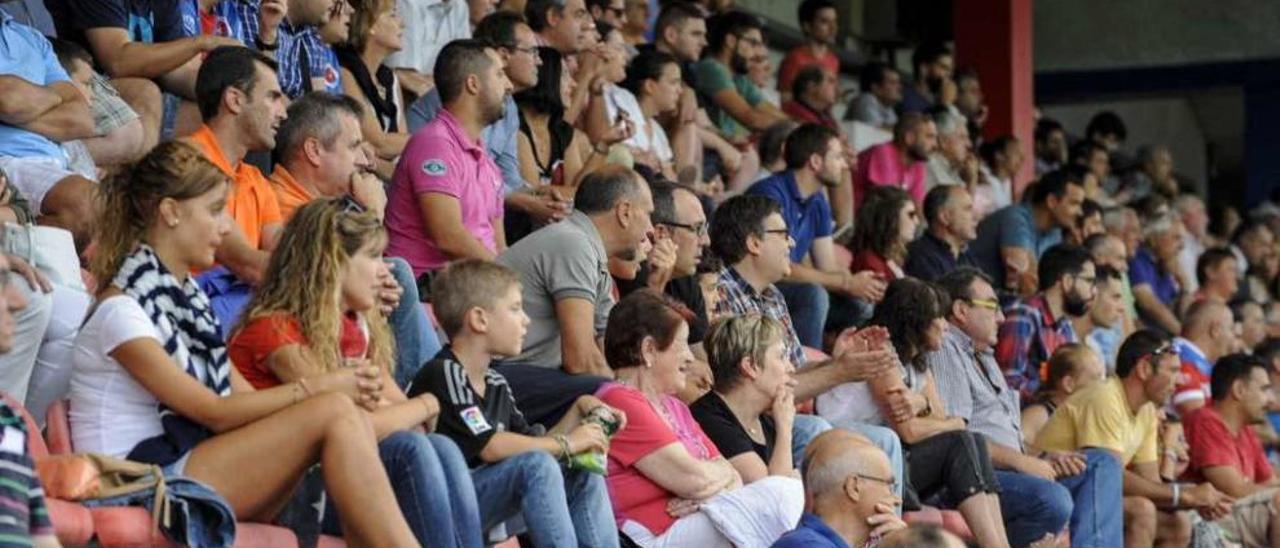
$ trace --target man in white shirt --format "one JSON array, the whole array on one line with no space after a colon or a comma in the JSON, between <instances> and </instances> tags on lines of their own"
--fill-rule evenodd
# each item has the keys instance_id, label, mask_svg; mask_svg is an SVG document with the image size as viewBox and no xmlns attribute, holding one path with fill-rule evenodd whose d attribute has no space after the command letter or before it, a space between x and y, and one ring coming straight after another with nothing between
<instances>
[{"instance_id":1,"label":"man in white shirt","mask_svg":"<svg viewBox=\"0 0 1280 548\"><path fill-rule=\"evenodd\" d=\"M436 58L443 47L453 40L470 38L472 34L472 25L468 0L396 0L398 14L403 23L403 48L386 59L385 64L395 70L402 87L421 97L434 85L432 74Z\"/></svg>"},{"instance_id":2,"label":"man in white shirt","mask_svg":"<svg viewBox=\"0 0 1280 548\"><path fill-rule=\"evenodd\" d=\"M1182 236L1182 247L1178 257L1178 265L1182 272L1187 285L1183 290L1194 293L1198 288L1198 282L1196 276L1196 264L1199 257L1206 249L1203 240L1207 233L1208 221L1204 203L1197 195L1185 193L1179 196L1175 202L1175 208L1183 223L1185 229Z\"/></svg>"}]
</instances>

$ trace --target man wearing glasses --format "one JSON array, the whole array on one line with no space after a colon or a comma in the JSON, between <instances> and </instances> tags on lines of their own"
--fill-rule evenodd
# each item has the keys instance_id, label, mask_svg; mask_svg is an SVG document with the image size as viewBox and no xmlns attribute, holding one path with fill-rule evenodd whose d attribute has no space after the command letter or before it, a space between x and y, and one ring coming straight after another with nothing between
<instances>
[{"instance_id":1,"label":"man wearing glasses","mask_svg":"<svg viewBox=\"0 0 1280 548\"><path fill-rule=\"evenodd\" d=\"M1059 244L1046 250L1038 265L1039 292L1026 299L1016 302L1003 312L1006 318L999 328L995 356L1010 387L1019 391L1023 399L1030 399L1039 387L1041 365L1049 359L1058 346L1068 342L1079 342L1071 320L1088 314L1094 296L1096 278L1095 267L1087 251L1077 246Z\"/></svg>"},{"instance_id":2,"label":"man wearing glasses","mask_svg":"<svg viewBox=\"0 0 1280 548\"><path fill-rule=\"evenodd\" d=\"M1009 388L991 352L996 342L997 327L1003 316L989 277L972 267L963 267L947 274L938 282L953 298L941 349L924 356L933 374L948 415L964 419L969 430L984 435L1001 488L1000 503L1011 545L1023 546L1060 532L1069 521L1072 541L1079 546L1103 546L1122 535L1121 506L1121 469L1118 461L1101 449L1087 448L1081 451L1027 453L1023 448L1019 394Z\"/></svg>"},{"instance_id":3,"label":"man wearing glasses","mask_svg":"<svg viewBox=\"0 0 1280 548\"><path fill-rule=\"evenodd\" d=\"M1092 449L1104 450L1125 467L1123 479L1125 546L1151 546L1154 542L1189 537L1191 525L1185 510L1196 510L1209 521L1221 518L1231 511L1233 500L1207 482L1185 486L1162 479L1159 471L1160 453L1157 443L1160 409L1171 396L1180 376L1180 363L1177 352L1168 337L1145 328L1130 335L1120 347L1115 376L1071 396L1055 413L1036 439L1034 451L1070 452Z\"/></svg>"},{"instance_id":4,"label":"man wearing glasses","mask_svg":"<svg viewBox=\"0 0 1280 548\"><path fill-rule=\"evenodd\" d=\"M604 22L619 30L623 29L628 20L626 3L622 0L587 0L587 6L593 19Z\"/></svg>"}]
</instances>

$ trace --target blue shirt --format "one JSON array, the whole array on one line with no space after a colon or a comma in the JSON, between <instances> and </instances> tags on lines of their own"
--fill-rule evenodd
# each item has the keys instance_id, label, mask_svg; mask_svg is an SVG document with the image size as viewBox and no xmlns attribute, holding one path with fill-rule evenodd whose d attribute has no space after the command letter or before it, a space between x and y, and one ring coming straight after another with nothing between
<instances>
[{"instance_id":1,"label":"blue shirt","mask_svg":"<svg viewBox=\"0 0 1280 548\"><path fill-rule=\"evenodd\" d=\"M278 69L278 78L283 92L292 99L296 99L305 93L309 84L308 79L324 78L325 83L324 88L314 88L310 91L324 91L341 95L340 72L336 54L330 47L321 40L315 26L297 27L285 21L278 27L279 49L277 53Z\"/></svg>"},{"instance_id":2,"label":"blue shirt","mask_svg":"<svg viewBox=\"0 0 1280 548\"><path fill-rule=\"evenodd\" d=\"M1131 286L1135 288L1141 285L1148 285L1161 303L1168 307L1173 307L1179 292L1179 288L1172 273L1164 272L1159 268L1155 257L1144 244L1137 252L1133 258L1129 260L1129 274ZM1145 316L1140 309L1140 316Z\"/></svg>"},{"instance_id":3,"label":"blue shirt","mask_svg":"<svg viewBox=\"0 0 1280 548\"><path fill-rule=\"evenodd\" d=\"M487 151L498 167L502 175L505 194L509 195L529 186L520 173L517 145L517 136L519 132L519 117L518 108L512 96L506 98L503 118L484 128L480 137L486 145ZM422 127L436 118L442 107L437 88L433 88L425 95L410 105L406 117L410 134L415 133Z\"/></svg>"},{"instance_id":4,"label":"blue shirt","mask_svg":"<svg viewBox=\"0 0 1280 548\"><path fill-rule=\"evenodd\" d=\"M259 34L259 5L257 0L223 0L214 5L211 11L215 18L215 27L214 31L216 35L234 38L248 47L256 49L256 44Z\"/></svg>"},{"instance_id":5,"label":"blue shirt","mask_svg":"<svg viewBox=\"0 0 1280 548\"><path fill-rule=\"evenodd\" d=\"M800 263L810 252L815 239L833 236L834 224L830 206L823 192L818 191L805 198L801 193L792 170L786 170L771 176L752 185L745 193L769 197L780 205L783 218L795 243L795 247L791 249L791 259L793 263Z\"/></svg>"},{"instance_id":6,"label":"blue shirt","mask_svg":"<svg viewBox=\"0 0 1280 548\"><path fill-rule=\"evenodd\" d=\"M1003 247L1014 247L1030 250L1037 259L1049 248L1062 241L1062 229L1056 226L1044 231L1036 230L1032 213L1032 206L1028 204L1014 204L1000 209L987 216L979 223L975 240L970 244L969 251L976 265L992 278L996 288L1005 287L1005 271L1004 262L1000 252Z\"/></svg>"},{"instance_id":7,"label":"blue shirt","mask_svg":"<svg viewBox=\"0 0 1280 548\"><path fill-rule=\"evenodd\" d=\"M771 548L851 548L834 530L828 526L817 516L806 512L802 516L797 528L785 534L774 543Z\"/></svg>"},{"instance_id":8,"label":"blue shirt","mask_svg":"<svg viewBox=\"0 0 1280 548\"><path fill-rule=\"evenodd\" d=\"M19 77L41 87L70 80L53 51L50 42L34 28L16 22L7 12L0 10L0 74ZM0 156L25 157L49 157L66 158L58 144L41 135L18 127L0 123Z\"/></svg>"}]
</instances>

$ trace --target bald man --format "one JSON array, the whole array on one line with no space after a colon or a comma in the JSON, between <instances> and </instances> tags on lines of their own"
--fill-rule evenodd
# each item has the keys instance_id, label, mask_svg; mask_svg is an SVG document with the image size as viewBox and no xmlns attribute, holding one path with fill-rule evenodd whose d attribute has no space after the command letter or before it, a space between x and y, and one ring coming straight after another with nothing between
<instances>
[{"instance_id":1,"label":"bald man","mask_svg":"<svg viewBox=\"0 0 1280 548\"><path fill-rule=\"evenodd\" d=\"M1182 382L1178 383L1172 402L1181 416L1193 410L1208 405L1210 401L1210 381L1213 365L1218 359L1232 351L1236 343L1234 318L1229 307L1220 301L1206 299L1193 303L1188 309L1184 317L1182 335L1174 339L1174 346L1178 353L1181 363Z\"/></svg>"},{"instance_id":2,"label":"bald man","mask_svg":"<svg viewBox=\"0 0 1280 548\"><path fill-rule=\"evenodd\" d=\"M798 527L780 538L772 548L842 548L862 546L869 540L907 527L895 513L895 507L901 502L894 494L895 477L888 459L882 451L857 434L837 429L820 434L808 446L803 464L803 478L811 512L803 515Z\"/></svg>"}]
</instances>

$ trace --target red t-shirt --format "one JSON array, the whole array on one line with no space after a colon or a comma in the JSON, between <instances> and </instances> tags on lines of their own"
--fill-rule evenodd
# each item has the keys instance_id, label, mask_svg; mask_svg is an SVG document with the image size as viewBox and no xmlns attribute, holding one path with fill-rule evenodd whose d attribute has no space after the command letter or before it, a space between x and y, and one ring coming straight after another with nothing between
<instances>
[{"instance_id":1,"label":"red t-shirt","mask_svg":"<svg viewBox=\"0 0 1280 548\"><path fill-rule=\"evenodd\" d=\"M790 92L795 78L803 69L815 64L822 66L829 73L835 75L839 73L839 59L830 48L826 49L826 54L820 57L814 57L812 50L808 44L803 44L790 50L781 62L777 82L777 88L779 92Z\"/></svg>"},{"instance_id":2,"label":"red t-shirt","mask_svg":"<svg viewBox=\"0 0 1280 548\"><path fill-rule=\"evenodd\" d=\"M1193 410L1182 417L1185 434L1189 446L1190 464L1183 479L1197 482L1204 481L1202 469L1216 466L1230 466L1236 469L1246 481L1256 484L1267 482L1272 478L1273 472L1258 438L1250 426L1243 427L1238 435L1232 435L1222 418L1212 406L1207 406Z\"/></svg>"},{"instance_id":3,"label":"red t-shirt","mask_svg":"<svg viewBox=\"0 0 1280 548\"><path fill-rule=\"evenodd\" d=\"M300 323L291 315L280 313L257 318L251 321L233 337L228 346L228 355L243 377L256 389L265 389L277 386L282 383L268 365L268 358L273 352L282 347L294 344L307 345L307 341L301 331ZM343 318L340 345L342 356L352 358L363 357L367 351L367 339L355 315L347 315Z\"/></svg>"},{"instance_id":4,"label":"red t-shirt","mask_svg":"<svg viewBox=\"0 0 1280 548\"><path fill-rule=\"evenodd\" d=\"M898 277L886 260L870 250L863 250L854 255L850 267L850 272L856 273L868 270L878 273L885 281L891 281L897 279Z\"/></svg>"},{"instance_id":5,"label":"red t-shirt","mask_svg":"<svg viewBox=\"0 0 1280 548\"><path fill-rule=\"evenodd\" d=\"M670 444L679 441L692 456L700 460L711 460L719 457L720 453L692 416L687 406L675 397L667 396L664 401L667 414L675 424L669 424L641 392L614 382L602 386L597 395L605 403L626 413L626 427L611 437L608 458L608 473L606 480L617 523L620 528L628 520L638 522L656 536L664 533L676 520L666 512L667 503L676 496L646 477L634 466L637 461Z\"/></svg>"}]
</instances>

